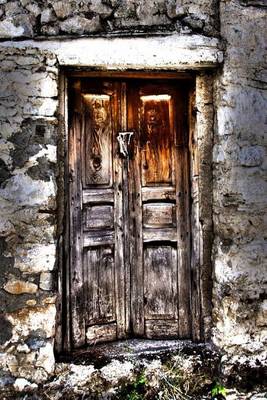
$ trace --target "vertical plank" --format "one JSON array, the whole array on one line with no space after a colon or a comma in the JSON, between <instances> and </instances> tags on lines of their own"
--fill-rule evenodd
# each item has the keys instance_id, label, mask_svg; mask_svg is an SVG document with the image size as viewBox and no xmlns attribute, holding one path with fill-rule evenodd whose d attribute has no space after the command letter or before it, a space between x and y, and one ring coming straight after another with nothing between
<instances>
[{"instance_id":1,"label":"vertical plank","mask_svg":"<svg viewBox=\"0 0 267 400\"><path fill-rule=\"evenodd\" d=\"M125 287L124 254L124 239L123 234L124 226L123 203L123 190L122 161L119 156L119 149L117 139L117 134L121 126L121 95L120 91L121 89L120 85L117 81L114 85L114 94L112 100L112 113L113 135L113 160L114 204L114 219L115 241L115 282L116 304L117 335L118 339L125 338Z\"/></svg>"},{"instance_id":2,"label":"vertical plank","mask_svg":"<svg viewBox=\"0 0 267 400\"><path fill-rule=\"evenodd\" d=\"M141 114L138 90L134 90L134 83L128 93L128 129L135 132L133 143L133 155L129 165L129 198L130 220L130 244L131 276L131 319L132 331L136 336L140 336L144 335L144 280L143 257L143 244L142 221L142 203L141 180L141 161L140 146Z\"/></svg>"},{"instance_id":3,"label":"vertical plank","mask_svg":"<svg viewBox=\"0 0 267 400\"><path fill-rule=\"evenodd\" d=\"M65 129L64 152L64 200L65 212L64 216L66 221L65 225L64 238L64 256L62 260L64 263L63 271L64 271L63 281L64 280L63 284L64 292L63 290L64 303L63 312L62 316L64 320L65 325L63 331L63 350L68 352L71 348L71 328L70 305L70 257L69 249L70 237L70 227L69 212L70 208L69 187L69 120L68 103L69 105L69 82L65 76L65 102L64 106L65 112L64 116L65 122Z\"/></svg>"},{"instance_id":4,"label":"vertical plank","mask_svg":"<svg viewBox=\"0 0 267 400\"><path fill-rule=\"evenodd\" d=\"M124 283L124 294L122 291L121 295L124 295L125 324L125 330L124 337L130 334L130 264L129 260L130 256L130 251L129 210L129 157L127 157L122 160L121 158L122 172L122 179L123 201L122 211L123 215L123 240L124 262L124 270L122 271L121 278ZM120 88L120 117L121 131L127 131L127 86L126 82L122 82Z\"/></svg>"},{"instance_id":5,"label":"vertical plank","mask_svg":"<svg viewBox=\"0 0 267 400\"><path fill-rule=\"evenodd\" d=\"M82 127L81 120L81 107L80 80L75 80L73 84L74 108L72 112L69 133L69 176L70 180L69 184L70 218L70 273L71 297L70 309L72 324L71 335L73 347L79 347L85 344L85 326L84 311L81 305L84 304L84 288L82 250L82 234L81 225L82 221L81 214L82 192L81 183L81 131Z\"/></svg>"}]
</instances>

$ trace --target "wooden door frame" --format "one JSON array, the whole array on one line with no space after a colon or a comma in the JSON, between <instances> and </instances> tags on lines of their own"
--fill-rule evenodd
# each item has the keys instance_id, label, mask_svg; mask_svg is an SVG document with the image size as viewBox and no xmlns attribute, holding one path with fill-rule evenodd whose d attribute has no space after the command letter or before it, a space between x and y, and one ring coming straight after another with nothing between
<instances>
[{"instance_id":1,"label":"wooden door frame","mask_svg":"<svg viewBox=\"0 0 267 400\"><path fill-rule=\"evenodd\" d=\"M66 68L62 68L59 77L59 126L58 149L59 170L58 179L58 216L57 220L58 252L58 292L55 349L56 354L71 351L70 341L69 310L69 261L68 257L69 251L69 229L67 216L69 212L68 197L68 152L68 81L70 77L128 78L163 79L187 80L191 86L190 90L188 116L190 171L191 210L191 252L190 256L192 291L191 301L193 341L198 342L205 342L210 339L211 331L212 267L211 256L213 235L212 212L212 159L214 114L213 103L213 71L195 72L151 71L147 72L133 71L110 71Z\"/></svg>"}]
</instances>

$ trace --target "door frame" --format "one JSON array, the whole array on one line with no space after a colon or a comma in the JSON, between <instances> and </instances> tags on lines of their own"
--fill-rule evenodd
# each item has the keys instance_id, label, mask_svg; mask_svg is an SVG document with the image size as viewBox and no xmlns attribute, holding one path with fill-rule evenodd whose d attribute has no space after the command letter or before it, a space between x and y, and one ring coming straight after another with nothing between
<instances>
[{"instance_id":1,"label":"door frame","mask_svg":"<svg viewBox=\"0 0 267 400\"><path fill-rule=\"evenodd\" d=\"M69 287L70 282L69 275L69 234L68 215L69 211L68 196L68 124L68 78L73 77L125 78L166 79L187 81L190 86L190 92L188 108L188 121L190 173L191 209L191 250L190 259L192 294L191 299L192 321L192 339L196 342L204 342L210 340L211 328L211 305L212 279L211 256L213 235L212 214L212 159L214 114L213 105L213 73L209 71L197 72L151 71L147 72L133 71L110 71L68 68L62 68L59 77L59 92L60 98L59 119L58 155L59 160L58 187L58 213L57 217L58 255L58 291L55 345L55 352L58 354L71 351L70 328L68 316L70 312L69 307L70 292Z\"/></svg>"}]
</instances>

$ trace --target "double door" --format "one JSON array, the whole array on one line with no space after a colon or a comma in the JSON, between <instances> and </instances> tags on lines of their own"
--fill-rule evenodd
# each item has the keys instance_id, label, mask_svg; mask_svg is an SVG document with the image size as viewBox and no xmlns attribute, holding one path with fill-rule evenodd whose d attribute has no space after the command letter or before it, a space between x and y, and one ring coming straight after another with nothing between
<instances>
[{"instance_id":1,"label":"double door","mask_svg":"<svg viewBox=\"0 0 267 400\"><path fill-rule=\"evenodd\" d=\"M129 337L162 338L187 338L191 337L190 237L188 175L188 142L186 124L186 93L179 81L133 80L74 78L69 82L69 224L70 324L72 347L76 348L87 345Z\"/></svg>"}]
</instances>

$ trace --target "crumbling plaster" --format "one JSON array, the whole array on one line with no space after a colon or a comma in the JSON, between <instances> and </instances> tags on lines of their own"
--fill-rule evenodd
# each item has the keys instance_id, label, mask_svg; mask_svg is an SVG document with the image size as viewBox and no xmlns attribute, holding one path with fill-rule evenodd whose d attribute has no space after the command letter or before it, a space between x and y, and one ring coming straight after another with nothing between
<instances>
[{"instance_id":1,"label":"crumbling plaster","mask_svg":"<svg viewBox=\"0 0 267 400\"><path fill-rule=\"evenodd\" d=\"M223 363L224 373L232 374L238 364L260 369L266 362L267 320L266 292L265 231L264 210L266 206L266 148L264 112L266 83L265 79L264 38L266 13L262 2L219 1L190 2L168 1L143 2L115 1L106 2L94 1L72 9L72 2L43 2L43 6L27 0L11 1L0 0L0 33L1 41L0 92L1 172L0 177L1 289L1 330L0 335L2 374L1 383L13 378L25 378L38 383L45 380L53 373L54 365L53 343L55 333L57 245L57 185L60 172L57 155L59 119L59 103L58 90L60 66L84 66L97 69L140 70L203 70L212 68L215 72L209 88L213 93L213 105L206 104L214 113L213 163L213 306L212 341L224 352ZM199 122L203 114L199 96L200 107L196 109ZM155 15L147 10L148 6L156 8ZM205 159L199 162L205 170ZM77 36L94 36L81 39ZM201 93L201 77L198 92ZM140 37L144 32L150 36Z\"/></svg>"}]
</instances>

